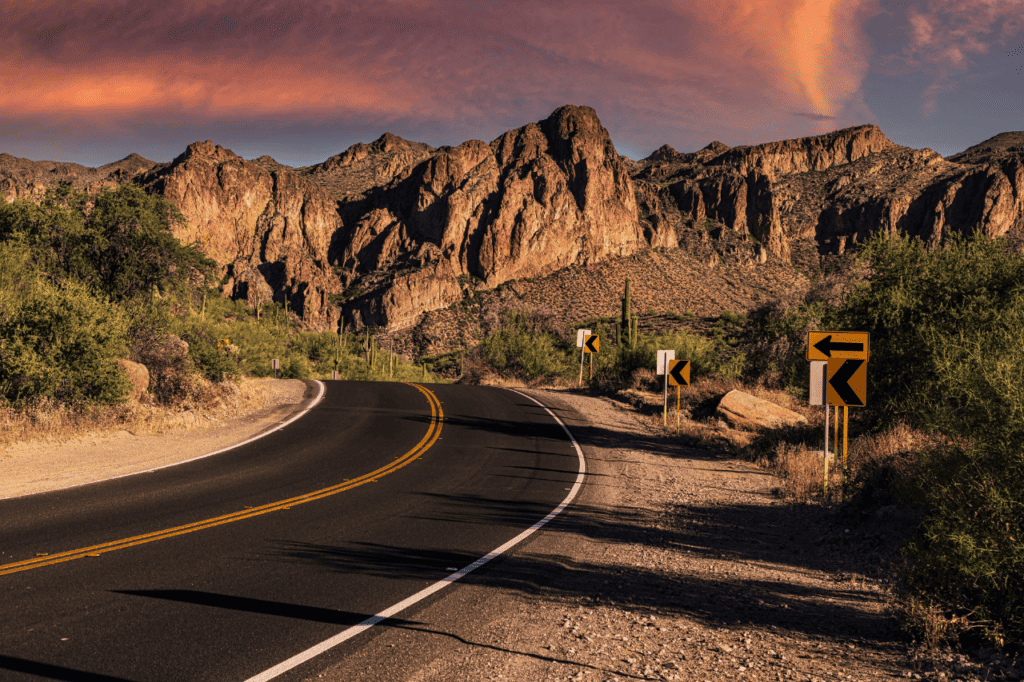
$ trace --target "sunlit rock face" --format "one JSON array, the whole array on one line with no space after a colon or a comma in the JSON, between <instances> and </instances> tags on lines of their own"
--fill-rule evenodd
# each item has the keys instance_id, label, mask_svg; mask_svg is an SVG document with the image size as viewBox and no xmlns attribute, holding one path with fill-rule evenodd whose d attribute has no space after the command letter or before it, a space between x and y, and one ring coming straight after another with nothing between
<instances>
[{"instance_id":1,"label":"sunlit rock face","mask_svg":"<svg viewBox=\"0 0 1024 682\"><path fill-rule=\"evenodd\" d=\"M593 108L566 105L542 120L504 133L490 143L472 139L455 147L434 147L386 133L370 144L357 144L311 167L294 169L265 156L249 162L211 142L196 142L170 163L156 164L135 154L97 169L67 163L35 162L0 153L0 196L38 201L52 182L67 182L91 193L127 181L136 182L178 205L186 219L175 234L184 242L197 244L223 267L223 293L257 304L273 299L285 303L313 329L358 328L369 325L399 330L417 324L425 312L446 307L472 292L636 252L642 248L718 244L751 263L789 259L798 242L800 253L841 253L875 233L908 233L932 242L977 228L990 236L1024 233L1024 132L1005 132L946 160L931 150L897 146L872 124L815 136L734 148L716 141L693 153L680 153L665 145L638 163L619 155Z\"/></svg>"},{"instance_id":2,"label":"sunlit rock face","mask_svg":"<svg viewBox=\"0 0 1024 682\"><path fill-rule=\"evenodd\" d=\"M229 279L223 290L230 295L247 297L252 303L267 302L267 293L280 302L285 302L313 328L330 328L336 325L340 314L328 299L330 294L340 292L340 283L329 267L327 255L331 237L342 227L335 202L322 188L282 166L268 171L264 164L244 160L233 153L209 141L193 143L171 163L140 175L136 181L177 205L186 219L175 234L182 242L199 244L203 251L223 266Z\"/></svg>"}]
</instances>

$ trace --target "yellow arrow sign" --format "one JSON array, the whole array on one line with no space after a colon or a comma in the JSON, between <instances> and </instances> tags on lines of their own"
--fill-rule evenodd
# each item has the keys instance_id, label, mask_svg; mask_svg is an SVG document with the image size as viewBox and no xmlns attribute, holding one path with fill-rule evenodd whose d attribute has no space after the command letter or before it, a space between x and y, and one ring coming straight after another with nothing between
<instances>
[{"instance_id":1,"label":"yellow arrow sign","mask_svg":"<svg viewBox=\"0 0 1024 682\"><path fill-rule=\"evenodd\" d=\"M584 339L584 353L599 353L599 335L586 335Z\"/></svg>"},{"instance_id":2,"label":"yellow arrow sign","mask_svg":"<svg viewBox=\"0 0 1024 682\"><path fill-rule=\"evenodd\" d=\"M827 361L833 359L860 359L865 361L869 359L869 332L848 332L808 331L807 352L807 361Z\"/></svg>"},{"instance_id":3,"label":"yellow arrow sign","mask_svg":"<svg viewBox=\"0 0 1024 682\"><path fill-rule=\"evenodd\" d=\"M670 359L669 364L668 379L669 385L676 386L690 386L690 362L687 360L682 360Z\"/></svg>"}]
</instances>

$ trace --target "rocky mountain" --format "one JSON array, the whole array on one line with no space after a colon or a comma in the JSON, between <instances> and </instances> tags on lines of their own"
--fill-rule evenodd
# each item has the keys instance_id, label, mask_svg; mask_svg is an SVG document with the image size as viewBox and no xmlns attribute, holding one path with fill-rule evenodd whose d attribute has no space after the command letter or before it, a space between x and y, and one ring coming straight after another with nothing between
<instances>
[{"instance_id":1,"label":"rocky mountain","mask_svg":"<svg viewBox=\"0 0 1024 682\"><path fill-rule=\"evenodd\" d=\"M544 275L574 263L593 262L612 255L624 255L647 245L639 224L633 184L626 167L592 108L565 106L544 120L506 133L489 144L474 139L451 149L441 148L422 161L409 166L385 185L371 188L363 198L339 204L345 230L337 236L331 259L346 271L346 285L356 284L360 295L345 304L346 319L357 325L409 326L425 311L458 301L470 287L492 288L508 280Z\"/></svg>"},{"instance_id":2,"label":"rocky mountain","mask_svg":"<svg viewBox=\"0 0 1024 682\"><path fill-rule=\"evenodd\" d=\"M266 156L249 162L210 142L196 142L169 164L156 164L135 155L95 170L72 164L33 162L0 154L0 190L6 198L37 198L48 183L58 180L93 189L130 178L176 203L188 219L180 239L197 242L225 268L227 295L286 302L313 328L377 326L398 330L416 325L427 311L443 308L473 292L493 290L506 282L541 277L572 267L585 267L655 247L679 248L713 266L720 254L751 264L796 261L812 264L822 255L840 253L876 232L905 232L932 241L979 226L989 235L1024 235L1024 132L1003 133L949 158L895 144L872 124L816 136L733 148L716 141L693 153L680 153L666 145L638 163L619 155L593 108L564 105L543 120L507 132L489 143L473 139L454 147L436 148L386 133L370 144L357 144L313 167L294 169Z\"/></svg>"},{"instance_id":3,"label":"rocky mountain","mask_svg":"<svg viewBox=\"0 0 1024 682\"><path fill-rule=\"evenodd\" d=\"M244 297L254 304L274 300L285 302L313 328L334 328L341 314L329 301L329 296L342 290L328 263L328 249L332 238L342 227L335 202L319 187L278 163L270 164L264 159L249 162L210 141L193 143L175 160L134 177L136 182L176 204L186 218L186 224L175 236L185 243L199 243L206 254L225 267L227 280L222 292L233 297Z\"/></svg>"},{"instance_id":4,"label":"rocky mountain","mask_svg":"<svg viewBox=\"0 0 1024 682\"><path fill-rule=\"evenodd\" d=\"M73 163L45 161L32 161L0 152L0 196L9 201L19 198L39 200L50 185L56 183L68 183L78 189L94 193L105 187L111 187L157 165L134 152L121 160L94 169Z\"/></svg>"}]
</instances>

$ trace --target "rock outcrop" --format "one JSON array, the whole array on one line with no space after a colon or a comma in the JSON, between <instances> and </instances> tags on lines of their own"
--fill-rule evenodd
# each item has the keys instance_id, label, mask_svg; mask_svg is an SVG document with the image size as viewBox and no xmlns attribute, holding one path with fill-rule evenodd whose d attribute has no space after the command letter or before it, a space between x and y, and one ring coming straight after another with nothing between
<instances>
[{"instance_id":1,"label":"rock outcrop","mask_svg":"<svg viewBox=\"0 0 1024 682\"><path fill-rule=\"evenodd\" d=\"M247 161L210 141L193 143L175 160L137 178L141 185L171 201L181 210L187 221L174 236L186 243L198 243L206 254L225 267L228 280L224 290L235 296L245 296L253 303L268 302L262 298L269 286L275 300L286 304L315 328L332 328L338 321L338 310L328 301L331 294L341 292L340 283L328 264L328 249L332 236L342 227L335 203L322 189L289 170L267 170L263 165Z\"/></svg>"},{"instance_id":2,"label":"rock outcrop","mask_svg":"<svg viewBox=\"0 0 1024 682\"><path fill-rule=\"evenodd\" d=\"M137 403L148 388L150 379L148 370L145 365L125 359L117 359L117 365L127 377L131 386L129 395L129 399L133 402Z\"/></svg>"},{"instance_id":3,"label":"rock outcrop","mask_svg":"<svg viewBox=\"0 0 1024 682\"><path fill-rule=\"evenodd\" d=\"M442 148L383 187L371 190L364 199L341 205L346 227L333 256L338 266L375 292L345 306L346 318L356 324L407 325L425 310L418 301L428 300L443 306L459 299L470 286L491 288L509 280L544 275L567 266L631 253L647 244L640 226L632 179L593 109L565 105L544 120L506 133L489 144L474 139L451 149ZM413 294L412 282L429 283L429 291ZM384 283L373 273L391 273Z\"/></svg>"},{"instance_id":4,"label":"rock outcrop","mask_svg":"<svg viewBox=\"0 0 1024 682\"><path fill-rule=\"evenodd\" d=\"M873 124L816 136L733 148L716 141L693 153L679 153L666 144L638 163L619 155L593 108L564 105L543 120L507 132L489 143L473 139L457 146L436 148L386 133L370 144L357 144L319 164L296 170L265 156L249 162L210 142L196 142L170 163L159 165L135 155L93 170L74 164L28 161L0 153L0 194L38 199L49 183L60 180L91 190L132 179L175 203L187 218L177 237L200 247L225 268L224 293L257 304L273 299L287 304L313 328L380 326L393 330L414 325L425 313L511 281L543 276L571 266L588 266L649 247L679 247L711 267L722 257L751 265L774 261L816 262L820 254L841 253L879 231L910 233L932 242L979 227L990 236L1024 234L1024 132L1003 133L945 160L930 149L917 150L894 144Z\"/></svg>"},{"instance_id":5,"label":"rock outcrop","mask_svg":"<svg viewBox=\"0 0 1024 682\"><path fill-rule=\"evenodd\" d=\"M771 402L738 390L731 390L721 398L715 413L735 428L750 430L770 429L806 423L806 418L800 414Z\"/></svg>"},{"instance_id":6,"label":"rock outcrop","mask_svg":"<svg viewBox=\"0 0 1024 682\"><path fill-rule=\"evenodd\" d=\"M790 175L824 171L894 147L877 126L870 125L836 131L825 135L744 147L730 148L717 141L694 153L682 154L665 145L639 164L636 177L647 181L640 189L641 203L646 209L643 218L650 233L658 233L662 226L701 226L708 222L719 224L756 240L758 261L773 256L788 260L789 248L786 226L774 188L776 182Z\"/></svg>"},{"instance_id":7,"label":"rock outcrop","mask_svg":"<svg viewBox=\"0 0 1024 682\"><path fill-rule=\"evenodd\" d=\"M95 193L106 187L112 187L158 165L134 153L120 160L94 169L74 163L43 161L33 161L0 152L0 196L9 201L21 198L36 201L40 200L50 186L56 183L65 183L90 193Z\"/></svg>"}]
</instances>

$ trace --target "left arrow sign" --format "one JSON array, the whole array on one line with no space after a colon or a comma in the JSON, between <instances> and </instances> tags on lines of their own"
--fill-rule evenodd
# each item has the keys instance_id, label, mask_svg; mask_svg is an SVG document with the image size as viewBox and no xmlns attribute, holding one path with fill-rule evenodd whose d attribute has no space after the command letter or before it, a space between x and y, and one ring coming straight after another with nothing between
<instances>
[{"instance_id":1,"label":"left arrow sign","mask_svg":"<svg viewBox=\"0 0 1024 682\"><path fill-rule=\"evenodd\" d=\"M586 335L584 342L584 352L589 353L599 353L599 335Z\"/></svg>"}]
</instances>

